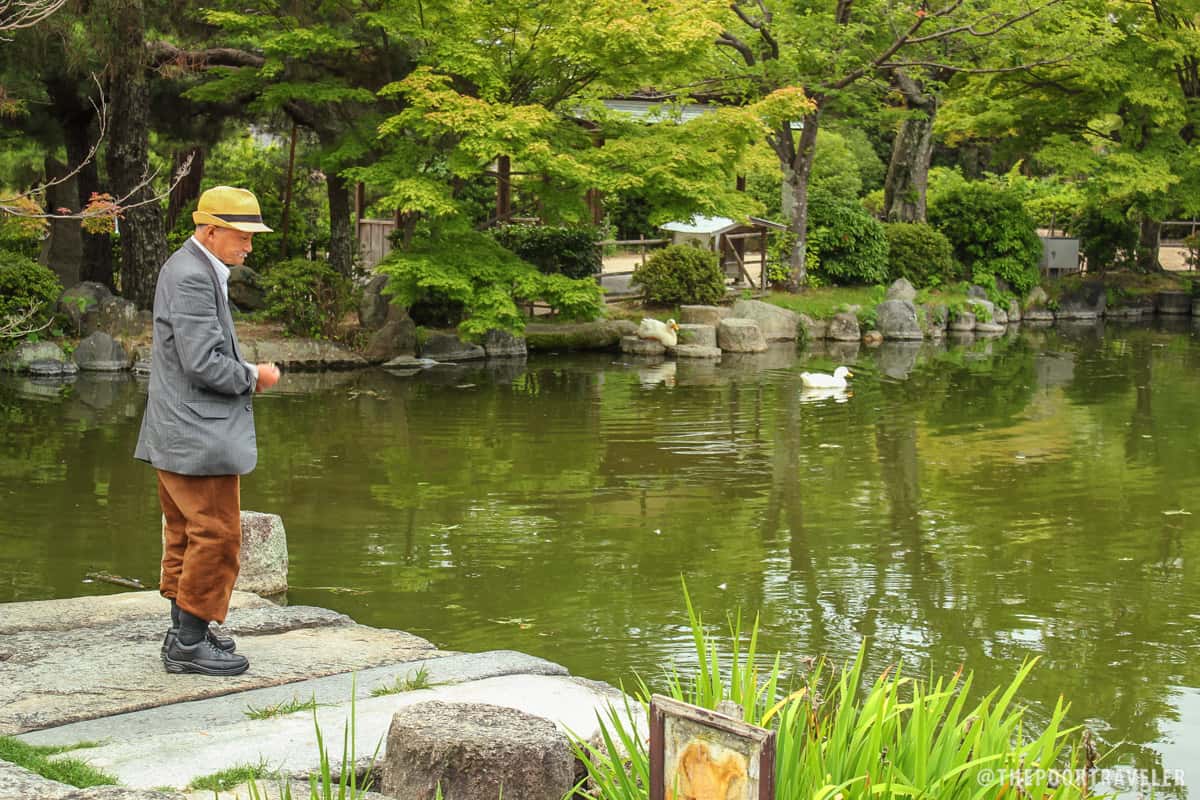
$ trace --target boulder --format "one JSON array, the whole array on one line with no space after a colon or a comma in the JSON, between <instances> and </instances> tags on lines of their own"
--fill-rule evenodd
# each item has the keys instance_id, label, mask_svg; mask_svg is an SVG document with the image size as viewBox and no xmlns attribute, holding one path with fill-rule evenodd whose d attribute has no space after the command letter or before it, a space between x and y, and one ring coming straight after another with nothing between
<instances>
[{"instance_id":1,"label":"boulder","mask_svg":"<svg viewBox=\"0 0 1200 800\"><path fill-rule=\"evenodd\" d=\"M525 339L500 330L493 329L486 333L483 345L488 359L503 358L525 358L527 354L527 348Z\"/></svg>"},{"instance_id":2,"label":"boulder","mask_svg":"<svg viewBox=\"0 0 1200 800\"><path fill-rule=\"evenodd\" d=\"M795 341L800 319L797 313L762 301L741 299L735 302L730 313L731 318L749 319L756 322L765 341Z\"/></svg>"},{"instance_id":3,"label":"boulder","mask_svg":"<svg viewBox=\"0 0 1200 800\"><path fill-rule=\"evenodd\" d=\"M97 331L81 341L73 353L73 359L80 369L86 371L114 372L128 369L130 362L128 356L122 345L105 332Z\"/></svg>"},{"instance_id":4,"label":"boulder","mask_svg":"<svg viewBox=\"0 0 1200 800\"><path fill-rule=\"evenodd\" d=\"M50 342L23 342L7 352L0 354L0 370L15 372L28 372L31 365L37 362L53 361L62 362L66 360L64 352L57 344Z\"/></svg>"},{"instance_id":5,"label":"boulder","mask_svg":"<svg viewBox=\"0 0 1200 800\"><path fill-rule=\"evenodd\" d=\"M755 353L764 352L769 348L757 323L752 319L729 317L721 321L717 332L718 345L722 351Z\"/></svg>"},{"instance_id":6,"label":"boulder","mask_svg":"<svg viewBox=\"0 0 1200 800\"><path fill-rule=\"evenodd\" d=\"M716 327L712 325L696 324L680 324L677 338L680 345L692 345L712 348L716 348Z\"/></svg>"},{"instance_id":7,"label":"boulder","mask_svg":"<svg viewBox=\"0 0 1200 800\"><path fill-rule=\"evenodd\" d=\"M1027 308L1022 313L1022 321L1034 323L1051 323L1055 321L1055 316L1054 312L1047 308Z\"/></svg>"},{"instance_id":8,"label":"boulder","mask_svg":"<svg viewBox=\"0 0 1200 800\"><path fill-rule=\"evenodd\" d=\"M242 510L241 515L241 545L239 557L240 570L233 589L270 597L285 593L288 588L288 555L286 535L281 518L277 515ZM165 542L165 517L162 518L163 538Z\"/></svg>"},{"instance_id":9,"label":"boulder","mask_svg":"<svg viewBox=\"0 0 1200 800\"><path fill-rule=\"evenodd\" d=\"M729 315L729 309L717 306L703 305L681 305L680 310L680 318L679 322L681 326L685 324L706 325L716 328L719 324L721 319Z\"/></svg>"},{"instance_id":10,"label":"boulder","mask_svg":"<svg viewBox=\"0 0 1200 800\"><path fill-rule=\"evenodd\" d=\"M266 292L262 284L260 275L254 270L243 265L237 265L230 268L230 274L228 282L228 298L231 304L239 310L245 312L259 311L266 308Z\"/></svg>"},{"instance_id":11,"label":"boulder","mask_svg":"<svg viewBox=\"0 0 1200 800\"><path fill-rule=\"evenodd\" d=\"M976 318L974 313L965 310L950 313L948 328L949 331L955 333L961 333L974 331L976 326Z\"/></svg>"},{"instance_id":12,"label":"boulder","mask_svg":"<svg viewBox=\"0 0 1200 800\"><path fill-rule=\"evenodd\" d=\"M1009 321L1007 310L999 307L995 306L993 311L994 315L993 320L996 324L1003 325L1007 325Z\"/></svg>"},{"instance_id":13,"label":"boulder","mask_svg":"<svg viewBox=\"0 0 1200 800\"><path fill-rule=\"evenodd\" d=\"M877 347L884 342L884 337L882 333L876 330L871 330L864 334L862 340L863 344L869 347Z\"/></svg>"},{"instance_id":14,"label":"boulder","mask_svg":"<svg viewBox=\"0 0 1200 800\"><path fill-rule=\"evenodd\" d=\"M940 339L944 337L948 323L949 312L946 304L930 303L921 307L918 317L923 332L929 339Z\"/></svg>"},{"instance_id":15,"label":"boulder","mask_svg":"<svg viewBox=\"0 0 1200 800\"><path fill-rule=\"evenodd\" d=\"M72 362L48 359L36 361L29 364L26 371L32 377L42 377L56 378L78 374L79 367Z\"/></svg>"},{"instance_id":16,"label":"boulder","mask_svg":"<svg viewBox=\"0 0 1200 800\"><path fill-rule=\"evenodd\" d=\"M560 800L569 793L574 783L574 760L567 737L550 721L515 709L476 703L448 703L433 701L410 705L394 713L382 762L380 789L383 794L406 800L433 800L440 793L448 800L495 800L500 797L527 800Z\"/></svg>"},{"instance_id":17,"label":"boulder","mask_svg":"<svg viewBox=\"0 0 1200 800\"><path fill-rule=\"evenodd\" d=\"M403 356L412 356L416 351L417 340L415 323L405 314L403 318L389 320L371 334L363 351L363 356L369 363L381 363Z\"/></svg>"},{"instance_id":18,"label":"boulder","mask_svg":"<svg viewBox=\"0 0 1200 800\"><path fill-rule=\"evenodd\" d=\"M886 295L886 300L898 300L910 302L915 302L917 291L907 279L903 278L899 278L889 286Z\"/></svg>"},{"instance_id":19,"label":"boulder","mask_svg":"<svg viewBox=\"0 0 1200 800\"><path fill-rule=\"evenodd\" d=\"M972 284L968 286L967 293L967 298L988 301L988 295L985 289L976 285Z\"/></svg>"},{"instance_id":20,"label":"boulder","mask_svg":"<svg viewBox=\"0 0 1200 800\"><path fill-rule=\"evenodd\" d=\"M1037 286L1032 289L1025 299L1024 306L1025 309L1036 308L1045 308L1049 302L1049 298L1043 287Z\"/></svg>"},{"instance_id":21,"label":"boulder","mask_svg":"<svg viewBox=\"0 0 1200 800\"><path fill-rule=\"evenodd\" d=\"M1200 319L1200 299L1194 299L1192 302L1192 316Z\"/></svg>"},{"instance_id":22,"label":"boulder","mask_svg":"<svg viewBox=\"0 0 1200 800\"><path fill-rule=\"evenodd\" d=\"M1077 286L1066 290L1060 298L1058 308L1055 315L1057 319L1094 320L1105 314L1107 291L1105 285L1100 281L1092 280L1083 282Z\"/></svg>"},{"instance_id":23,"label":"boulder","mask_svg":"<svg viewBox=\"0 0 1200 800\"><path fill-rule=\"evenodd\" d=\"M546 351L610 349L618 346L622 336L636 335L638 325L628 320L602 320L585 323L540 323L528 325L525 332L527 348L532 351Z\"/></svg>"},{"instance_id":24,"label":"boulder","mask_svg":"<svg viewBox=\"0 0 1200 800\"><path fill-rule=\"evenodd\" d=\"M622 353L645 356L658 356L665 355L667 348L660 341L651 339L643 339L637 336L631 335L622 337L620 341L620 348Z\"/></svg>"},{"instance_id":25,"label":"boulder","mask_svg":"<svg viewBox=\"0 0 1200 800\"><path fill-rule=\"evenodd\" d=\"M879 304L876 308L877 328L884 339L901 340L918 340L923 338L923 333L921 329L915 307L911 301L906 300L894 299Z\"/></svg>"},{"instance_id":26,"label":"boulder","mask_svg":"<svg viewBox=\"0 0 1200 800\"><path fill-rule=\"evenodd\" d=\"M241 511L241 530L240 571L234 589L271 597L288 591L288 569L289 561L286 535L282 520L279 515L250 511Z\"/></svg>"},{"instance_id":27,"label":"boulder","mask_svg":"<svg viewBox=\"0 0 1200 800\"><path fill-rule=\"evenodd\" d=\"M817 320L806 314L802 313L798 315L799 319L799 324L805 333L805 340L810 342L826 339L829 328L829 324L828 320Z\"/></svg>"},{"instance_id":28,"label":"boulder","mask_svg":"<svg viewBox=\"0 0 1200 800\"><path fill-rule=\"evenodd\" d=\"M1167 315L1192 315L1192 300L1190 294L1185 292L1160 291L1155 294L1155 309L1158 314Z\"/></svg>"},{"instance_id":29,"label":"boulder","mask_svg":"<svg viewBox=\"0 0 1200 800\"><path fill-rule=\"evenodd\" d=\"M979 333L1002 333L1006 328L1006 316L1005 323L1000 323L997 318L997 311L994 304L990 301L969 296L967 300L968 307L973 308L972 315L975 319L975 325L973 330Z\"/></svg>"},{"instance_id":30,"label":"boulder","mask_svg":"<svg viewBox=\"0 0 1200 800\"><path fill-rule=\"evenodd\" d=\"M261 339L245 339L241 341L243 358L252 363L274 362L287 371L300 371L312 369L352 369L366 366L367 362L362 356L330 341L306 339L282 339L265 338Z\"/></svg>"},{"instance_id":31,"label":"boulder","mask_svg":"<svg viewBox=\"0 0 1200 800\"><path fill-rule=\"evenodd\" d=\"M1009 301L1007 310L1007 314L1009 323L1016 323L1022 321L1022 315L1020 303L1014 299Z\"/></svg>"},{"instance_id":32,"label":"boulder","mask_svg":"<svg viewBox=\"0 0 1200 800\"><path fill-rule=\"evenodd\" d=\"M1121 298L1120 305L1105 308L1105 317L1132 320L1137 320L1155 315L1156 301L1154 295L1136 295Z\"/></svg>"},{"instance_id":33,"label":"boulder","mask_svg":"<svg viewBox=\"0 0 1200 800\"><path fill-rule=\"evenodd\" d=\"M461 361L486 358L486 352L482 346L471 343L464 342L454 335L437 333L432 335L420 348L420 353L422 357L432 358L438 361Z\"/></svg>"},{"instance_id":34,"label":"boulder","mask_svg":"<svg viewBox=\"0 0 1200 800\"><path fill-rule=\"evenodd\" d=\"M838 341L859 341L862 337L857 315L851 312L842 312L835 315L831 320L829 326L828 338Z\"/></svg>"},{"instance_id":35,"label":"boulder","mask_svg":"<svg viewBox=\"0 0 1200 800\"><path fill-rule=\"evenodd\" d=\"M140 335L145 327L143 319L133 302L117 296L113 296L103 299L95 306L88 309L83 316L81 330L85 336L98 331L104 332L115 338L131 337Z\"/></svg>"},{"instance_id":36,"label":"boulder","mask_svg":"<svg viewBox=\"0 0 1200 800\"><path fill-rule=\"evenodd\" d=\"M59 313L67 317L76 330L80 330L82 326L82 319L87 310L97 305L103 300L113 295L107 286L98 282L86 281L65 290L58 300L57 309Z\"/></svg>"},{"instance_id":37,"label":"boulder","mask_svg":"<svg viewBox=\"0 0 1200 800\"><path fill-rule=\"evenodd\" d=\"M681 344L669 349L669 352L680 358L719 359L722 355L722 351L718 347L698 344Z\"/></svg>"},{"instance_id":38,"label":"boulder","mask_svg":"<svg viewBox=\"0 0 1200 800\"><path fill-rule=\"evenodd\" d=\"M358 316L361 327L366 330L375 330L382 327L388 319L390 301L382 292L388 281L388 275L377 275L364 286L358 305Z\"/></svg>"}]
</instances>

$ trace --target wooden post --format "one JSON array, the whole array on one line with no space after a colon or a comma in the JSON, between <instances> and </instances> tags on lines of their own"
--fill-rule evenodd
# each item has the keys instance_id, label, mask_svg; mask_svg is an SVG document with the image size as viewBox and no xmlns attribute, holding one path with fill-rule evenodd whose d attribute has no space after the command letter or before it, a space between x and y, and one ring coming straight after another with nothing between
<instances>
[{"instance_id":1,"label":"wooden post","mask_svg":"<svg viewBox=\"0 0 1200 800\"><path fill-rule=\"evenodd\" d=\"M511 178L511 163L509 155L498 156L497 163L496 217L498 222L509 219L512 213Z\"/></svg>"},{"instance_id":2,"label":"wooden post","mask_svg":"<svg viewBox=\"0 0 1200 800\"><path fill-rule=\"evenodd\" d=\"M282 213L281 230L280 259L286 259L288 251L288 237L290 209L292 197L292 190L298 125L293 121L291 137L283 207Z\"/></svg>"},{"instance_id":3,"label":"wooden post","mask_svg":"<svg viewBox=\"0 0 1200 800\"><path fill-rule=\"evenodd\" d=\"M646 263L646 246L644 242L645 238L644 234L639 234L640 245L639 245L641 260L641 266L644 267Z\"/></svg>"},{"instance_id":4,"label":"wooden post","mask_svg":"<svg viewBox=\"0 0 1200 800\"><path fill-rule=\"evenodd\" d=\"M765 292L767 288L768 256L768 231L764 228L761 235L760 244L760 289Z\"/></svg>"},{"instance_id":5,"label":"wooden post","mask_svg":"<svg viewBox=\"0 0 1200 800\"><path fill-rule=\"evenodd\" d=\"M736 178L736 190L742 192L746 192L746 177L743 175L737 175Z\"/></svg>"},{"instance_id":6,"label":"wooden post","mask_svg":"<svg viewBox=\"0 0 1200 800\"><path fill-rule=\"evenodd\" d=\"M356 219L361 221L365 215L365 186L363 182L359 181L356 185L355 194L355 209Z\"/></svg>"}]
</instances>

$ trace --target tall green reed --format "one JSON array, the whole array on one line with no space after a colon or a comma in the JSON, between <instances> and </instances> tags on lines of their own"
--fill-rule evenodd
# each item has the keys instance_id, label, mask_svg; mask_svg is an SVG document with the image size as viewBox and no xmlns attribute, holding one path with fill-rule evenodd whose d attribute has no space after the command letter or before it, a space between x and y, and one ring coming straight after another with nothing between
<instances>
[{"instance_id":1,"label":"tall green reed","mask_svg":"<svg viewBox=\"0 0 1200 800\"><path fill-rule=\"evenodd\" d=\"M685 674L672 664L664 675L665 695L712 710L729 701L739 706L744 720L776 731L776 800L846 800L919 797L923 800L979 800L1009 796L1017 800L1071 800L1095 796L1079 778L1092 763L1072 741L1081 729L1064 726L1067 708L1061 698L1043 726L1032 728L1016 698L1037 660L1026 661L1009 684L977 697L971 676L959 672L948 678L912 679L891 668L865 686L865 642L851 664L840 667L820 659L809 672L789 679L783 674L780 655L765 659L758 651L758 619L745 631L740 613L729 618L729 639L722 643L707 631L684 585L683 590L694 641L696 669ZM615 800L643 800L648 797L649 755L638 727L638 709L648 713L651 690L639 676L637 697L601 716L599 742L573 741L573 748L589 774L568 796Z\"/></svg>"}]
</instances>

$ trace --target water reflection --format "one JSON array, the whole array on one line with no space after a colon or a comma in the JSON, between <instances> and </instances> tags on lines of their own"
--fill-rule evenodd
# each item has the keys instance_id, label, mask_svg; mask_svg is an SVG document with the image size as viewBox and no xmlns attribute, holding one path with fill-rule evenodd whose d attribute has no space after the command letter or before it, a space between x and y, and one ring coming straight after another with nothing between
<instances>
[{"instance_id":1,"label":"water reflection","mask_svg":"<svg viewBox=\"0 0 1200 800\"><path fill-rule=\"evenodd\" d=\"M370 624L406 628L453 649L517 648L560 661L579 674L617 681L639 672L653 679L663 661L689 652L678 578L685 575L697 606L715 623L737 605L763 616L763 647L782 650L789 665L817 652L849 657L866 637L873 669L903 659L910 674L968 666L981 686L1007 682L1025 657L1043 658L1022 695L1043 715L1063 693L1074 703L1070 717L1118 746L1116 760L1145 769L1192 767L1200 734L1200 679L1194 666L1200 490L1200 345L1193 327L1110 324L1021 329L998 337L862 348L834 343L799 353L787 346L710 361L639 360L612 354L439 366L399 376L381 371L286 375L279 390L257 400L261 466L242 486L245 506L284 514L292 550L292 602L332 606ZM151 470L131 459L145 388L129 378L84 375L69 383L0 379L0 600L66 596L111 589L78 583L85 571L102 569L147 580L156 574L158 519ZM805 401L798 374L846 364L856 373L845 396Z\"/></svg>"}]
</instances>

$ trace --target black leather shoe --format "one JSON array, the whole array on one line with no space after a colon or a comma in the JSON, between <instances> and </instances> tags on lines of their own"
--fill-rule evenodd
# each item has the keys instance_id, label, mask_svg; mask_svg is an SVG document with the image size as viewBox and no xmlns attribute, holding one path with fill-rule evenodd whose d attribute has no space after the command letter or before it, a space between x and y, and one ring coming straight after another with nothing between
<instances>
[{"instance_id":1,"label":"black leather shoe","mask_svg":"<svg viewBox=\"0 0 1200 800\"><path fill-rule=\"evenodd\" d=\"M217 676L232 676L241 674L248 669L249 663L245 656L225 651L213 644L212 636L207 636L199 642L191 646L180 643L177 637L170 637L163 660L166 670L171 673L194 673Z\"/></svg>"},{"instance_id":2,"label":"black leather shoe","mask_svg":"<svg viewBox=\"0 0 1200 800\"><path fill-rule=\"evenodd\" d=\"M226 652L231 653L236 652L236 643L232 638L218 635L211 627L206 632L207 639L211 642L218 648ZM164 638L160 651L160 655L164 660L170 643L177 635L178 628L172 627L168 631Z\"/></svg>"}]
</instances>

